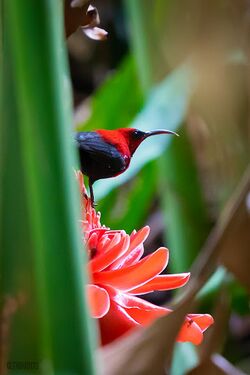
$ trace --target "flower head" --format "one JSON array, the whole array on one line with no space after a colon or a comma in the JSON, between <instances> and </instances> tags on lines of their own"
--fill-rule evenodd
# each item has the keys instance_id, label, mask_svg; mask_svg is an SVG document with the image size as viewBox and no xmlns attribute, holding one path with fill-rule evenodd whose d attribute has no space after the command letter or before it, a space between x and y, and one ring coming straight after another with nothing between
<instances>
[{"instance_id":1,"label":"flower head","mask_svg":"<svg viewBox=\"0 0 250 375\"><path fill-rule=\"evenodd\" d=\"M88 267L92 283L87 286L87 294L92 316L99 319L102 345L108 344L133 328L150 324L153 320L164 315L171 313L171 310L164 307L159 307L136 296L155 291L169 290L181 287L186 284L190 277L189 273L161 275L161 272L167 267L169 256L168 248L162 247L151 254L142 258L144 251L143 244L150 232L150 228L146 226L137 232L133 231L129 236L124 230L113 230L101 225L100 214L95 211L87 194L81 172L77 172L78 179L83 197L83 218L82 222L83 240L87 249L89 258ZM178 336L176 341L188 341L194 344L200 344L203 338L203 333L213 322L213 318L207 314L188 314Z\"/></svg>"}]
</instances>

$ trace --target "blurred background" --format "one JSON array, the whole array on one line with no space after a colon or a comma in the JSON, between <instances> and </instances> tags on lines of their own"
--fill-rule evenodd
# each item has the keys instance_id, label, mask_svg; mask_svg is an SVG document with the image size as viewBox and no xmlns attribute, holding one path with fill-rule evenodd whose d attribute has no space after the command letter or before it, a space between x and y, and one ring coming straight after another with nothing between
<instances>
[{"instance_id":1,"label":"blurred background","mask_svg":"<svg viewBox=\"0 0 250 375\"><path fill-rule=\"evenodd\" d=\"M191 272L192 276L187 286L176 292L159 292L142 297L160 305L165 304L175 310L161 327L159 319L149 329L161 328L162 339L157 335L140 348L132 339L129 355L120 350L120 341L105 364L112 367L114 361L126 360L116 373L127 370L127 365L157 365L161 374L166 363L165 351L169 358L174 345L171 374L250 374L250 318L249 303L250 281L250 134L249 117L250 83L249 60L250 0L95 0L62 0L12 1L4 0L0 7L0 41L3 51L0 55L0 79L1 83L0 110L3 118L0 125L0 374L8 373L9 366L35 364L41 374L63 373L94 374L94 366L98 361L94 350L95 329L89 318L83 290L85 285L82 248L77 223L80 216L80 206L72 169L77 163L71 140L73 130L113 129L127 126L145 130L163 128L178 132L179 137L165 136L151 137L142 144L135 154L128 170L117 178L97 181L94 188L103 224L113 229L125 229L128 233L150 224L151 232L145 244L145 254L153 252L160 246L167 246L171 252L167 273ZM171 334L173 320L178 331L183 314L183 305L178 309L175 304L181 300L186 307L193 300L192 311L212 314L216 322L205 334L205 341L197 348L188 343L174 344ZM73 129L70 86L73 94Z\"/></svg>"},{"instance_id":2,"label":"blurred background","mask_svg":"<svg viewBox=\"0 0 250 375\"><path fill-rule=\"evenodd\" d=\"M98 181L95 185L98 207L102 214L102 223L114 229L124 229L129 232L147 224L151 226L151 234L146 243L146 253L150 252L163 245L170 248L169 272L187 272L199 254L210 232L248 167L250 151L249 115L250 85L250 33L250 2L246 0L191 0L187 1L151 0L97 0L90 3L99 10L100 26L109 33L106 40L94 40L87 37L76 21L67 41L74 100L74 127L79 130L111 129L130 126L146 130L164 128L178 132L179 138L154 137L143 144L133 159L129 170L120 177L103 181ZM198 297L200 311L213 312L222 286L226 286L228 302L218 349L228 360L250 374L250 323L248 294L250 283L249 276L241 277L243 265L249 258L250 247L249 228L243 223L227 242L232 244L233 250L228 251L229 263L238 265L233 267L222 261L227 270L221 265L207 288ZM150 297L153 302L161 304L169 300L169 294L159 292Z\"/></svg>"}]
</instances>

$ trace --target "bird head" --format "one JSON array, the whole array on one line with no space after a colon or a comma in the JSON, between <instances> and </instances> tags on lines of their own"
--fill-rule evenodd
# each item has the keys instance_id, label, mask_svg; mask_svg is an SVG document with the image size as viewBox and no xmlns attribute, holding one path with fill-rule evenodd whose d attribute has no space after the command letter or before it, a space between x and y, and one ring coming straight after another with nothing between
<instances>
[{"instance_id":1,"label":"bird head","mask_svg":"<svg viewBox=\"0 0 250 375\"><path fill-rule=\"evenodd\" d=\"M178 134L174 132L169 130L159 129L151 131L146 131L146 132L133 128L122 128L117 130L122 136L125 140L128 146L131 156L132 156L140 144L146 139L154 135L166 134L170 134L178 136Z\"/></svg>"}]
</instances>

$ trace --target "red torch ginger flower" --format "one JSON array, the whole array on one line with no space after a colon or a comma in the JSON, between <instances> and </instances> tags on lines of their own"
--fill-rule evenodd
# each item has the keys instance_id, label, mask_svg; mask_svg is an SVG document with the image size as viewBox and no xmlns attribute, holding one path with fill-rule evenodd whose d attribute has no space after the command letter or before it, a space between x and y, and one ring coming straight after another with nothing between
<instances>
[{"instance_id":1,"label":"red torch ginger flower","mask_svg":"<svg viewBox=\"0 0 250 375\"><path fill-rule=\"evenodd\" d=\"M83 237L89 256L88 267L92 282L87 287L87 293L92 317L99 319L101 339L103 345L107 344L134 328L150 324L153 320L164 315L171 313L170 309L157 306L137 297L137 295L158 291L175 289L185 285L189 279L190 273L159 275L167 267L169 256L168 248L162 247L146 257L142 258L144 250L143 243L149 235L150 228L146 226L137 232L133 231L130 236L124 230L112 230L100 224L100 214L95 211L85 189L82 175L79 171L77 175L83 197L83 219L82 223ZM213 318L207 314L188 314L176 340L182 342L187 341L197 345L201 343L204 331L213 323Z\"/></svg>"}]
</instances>

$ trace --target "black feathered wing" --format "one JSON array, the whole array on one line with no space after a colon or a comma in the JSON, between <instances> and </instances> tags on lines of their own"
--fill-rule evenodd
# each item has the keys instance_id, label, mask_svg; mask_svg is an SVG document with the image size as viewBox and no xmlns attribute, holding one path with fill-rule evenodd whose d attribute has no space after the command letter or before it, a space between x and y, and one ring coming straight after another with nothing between
<instances>
[{"instance_id":1,"label":"black feathered wing","mask_svg":"<svg viewBox=\"0 0 250 375\"><path fill-rule=\"evenodd\" d=\"M113 177L123 172L126 168L126 163L123 157L116 148L115 146L108 143L96 132L80 132L75 135L75 139L77 142L79 150L81 167L82 172L89 177L92 183L97 180L104 178Z\"/></svg>"}]
</instances>

